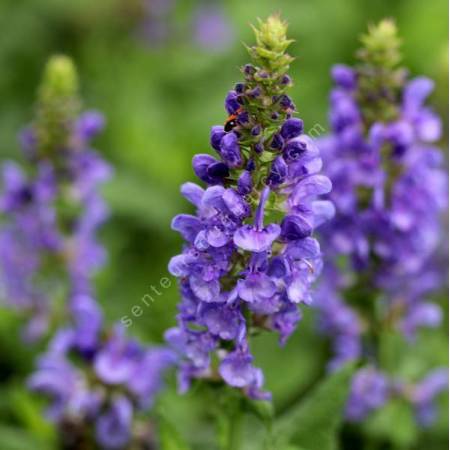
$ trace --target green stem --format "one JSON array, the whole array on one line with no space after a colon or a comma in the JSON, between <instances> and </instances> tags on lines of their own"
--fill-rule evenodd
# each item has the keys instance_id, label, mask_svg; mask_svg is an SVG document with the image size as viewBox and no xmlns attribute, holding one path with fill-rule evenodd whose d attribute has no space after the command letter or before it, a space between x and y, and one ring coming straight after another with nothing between
<instances>
[{"instance_id":1,"label":"green stem","mask_svg":"<svg viewBox=\"0 0 450 450\"><path fill-rule=\"evenodd\" d=\"M243 416L242 412L238 409L230 412L228 419L228 435L226 443L223 450L237 450L240 448L242 439L242 432Z\"/></svg>"}]
</instances>

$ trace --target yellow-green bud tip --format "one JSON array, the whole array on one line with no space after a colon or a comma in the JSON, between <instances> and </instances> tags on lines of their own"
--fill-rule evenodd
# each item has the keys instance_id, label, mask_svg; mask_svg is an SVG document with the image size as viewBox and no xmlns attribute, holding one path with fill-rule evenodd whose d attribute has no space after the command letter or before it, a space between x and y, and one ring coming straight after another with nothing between
<instances>
[{"instance_id":1,"label":"yellow-green bud tip","mask_svg":"<svg viewBox=\"0 0 450 450\"><path fill-rule=\"evenodd\" d=\"M282 20L279 14L273 14L264 21L258 19L258 27L253 27L255 34L258 47L259 46L274 51L284 51L286 48L292 41L287 39L287 30L288 26L286 22Z\"/></svg>"},{"instance_id":2,"label":"yellow-green bud tip","mask_svg":"<svg viewBox=\"0 0 450 450\"><path fill-rule=\"evenodd\" d=\"M48 96L55 97L70 97L76 95L78 88L78 79L75 67L72 61L69 57L62 55L55 55L49 59L45 68L41 86L40 95L41 99L48 98Z\"/></svg>"},{"instance_id":3,"label":"yellow-green bud tip","mask_svg":"<svg viewBox=\"0 0 450 450\"><path fill-rule=\"evenodd\" d=\"M368 32L361 37L361 41L364 47L358 53L362 60L379 66L390 67L394 67L400 62L401 58L400 49L401 41L398 35L398 31L395 22L391 19L384 19L376 25L370 25L368 28Z\"/></svg>"}]
</instances>

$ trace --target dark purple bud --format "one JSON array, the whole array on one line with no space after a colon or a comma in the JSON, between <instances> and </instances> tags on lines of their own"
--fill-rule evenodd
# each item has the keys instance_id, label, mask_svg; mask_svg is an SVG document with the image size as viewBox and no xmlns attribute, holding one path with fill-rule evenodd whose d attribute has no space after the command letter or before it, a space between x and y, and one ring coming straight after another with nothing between
<instances>
[{"instance_id":1,"label":"dark purple bud","mask_svg":"<svg viewBox=\"0 0 450 450\"><path fill-rule=\"evenodd\" d=\"M192 163L194 172L202 181L207 181L207 170L208 166L218 161L210 155L206 154L198 154L193 157Z\"/></svg>"},{"instance_id":2,"label":"dark purple bud","mask_svg":"<svg viewBox=\"0 0 450 450\"><path fill-rule=\"evenodd\" d=\"M295 110L295 105L288 95L282 94L279 99L279 103L283 109L288 110Z\"/></svg>"},{"instance_id":3,"label":"dark purple bud","mask_svg":"<svg viewBox=\"0 0 450 450\"><path fill-rule=\"evenodd\" d=\"M245 88L245 84L243 83L238 83L235 85L235 89L236 93L241 94L244 92Z\"/></svg>"},{"instance_id":4,"label":"dark purple bud","mask_svg":"<svg viewBox=\"0 0 450 450\"><path fill-rule=\"evenodd\" d=\"M240 107L240 105L238 101L238 96L236 92L234 91L229 91L229 92L225 100L225 107L228 113L231 114L235 114Z\"/></svg>"},{"instance_id":5,"label":"dark purple bud","mask_svg":"<svg viewBox=\"0 0 450 450\"><path fill-rule=\"evenodd\" d=\"M255 170L255 166L256 168L254 161L255 160L250 159L247 164L246 169L247 171L252 172L252 171Z\"/></svg>"},{"instance_id":6,"label":"dark purple bud","mask_svg":"<svg viewBox=\"0 0 450 450\"><path fill-rule=\"evenodd\" d=\"M307 150L307 146L306 142L299 140L294 139L288 142L285 146L283 150L283 156L286 162L297 161L303 153Z\"/></svg>"},{"instance_id":7,"label":"dark purple bud","mask_svg":"<svg viewBox=\"0 0 450 450\"><path fill-rule=\"evenodd\" d=\"M194 173L203 181L209 184L216 184L220 182L223 177L228 176L228 167L223 163L217 160L210 155L206 154L199 154L194 156L192 161Z\"/></svg>"},{"instance_id":8,"label":"dark purple bud","mask_svg":"<svg viewBox=\"0 0 450 450\"><path fill-rule=\"evenodd\" d=\"M312 231L312 225L306 220L303 217L295 215L289 215L284 218L281 224L281 236L283 240L289 241L293 241L301 239L311 235Z\"/></svg>"},{"instance_id":9,"label":"dark purple bud","mask_svg":"<svg viewBox=\"0 0 450 450\"><path fill-rule=\"evenodd\" d=\"M332 67L332 77L334 81L338 86L348 90L352 90L356 88L356 84L357 80L356 78L356 74L349 66L338 64Z\"/></svg>"},{"instance_id":10,"label":"dark purple bud","mask_svg":"<svg viewBox=\"0 0 450 450\"><path fill-rule=\"evenodd\" d=\"M251 173L247 170L241 174L238 180L238 190L239 194L244 195L245 195L249 194L252 190L253 183Z\"/></svg>"},{"instance_id":11,"label":"dark purple bud","mask_svg":"<svg viewBox=\"0 0 450 450\"><path fill-rule=\"evenodd\" d=\"M254 149L257 154L261 154L264 150L264 147L262 143L257 143L254 145Z\"/></svg>"},{"instance_id":12,"label":"dark purple bud","mask_svg":"<svg viewBox=\"0 0 450 450\"><path fill-rule=\"evenodd\" d=\"M281 134L284 139L287 140L294 138L298 136L303 133L304 125L302 120L297 118L293 118L286 120L283 124L281 130Z\"/></svg>"},{"instance_id":13,"label":"dark purple bud","mask_svg":"<svg viewBox=\"0 0 450 450\"><path fill-rule=\"evenodd\" d=\"M229 176L229 169L227 165L225 163L221 162L216 162L207 167L207 172L208 176L216 183Z\"/></svg>"},{"instance_id":14,"label":"dark purple bud","mask_svg":"<svg viewBox=\"0 0 450 450\"><path fill-rule=\"evenodd\" d=\"M243 160L241 154L240 148L236 134L232 132L225 135L222 139L220 147L220 152L223 159L229 167L235 168L240 166L243 164Z\"/></svg>"},{"instance_id":15,"label":"dark purple bud","mask_svg":"<svg viewBox=\"0 0 450 450\"><path fill-rule=\"evenodd\" d=\"M283 148L284 142L284 141L281 135L277 133L273 136L270 146L272 149L279 150Z\"/></svg>"},{"instance_id":16,"label":"dark purple bud","mask_svg":"<svg viewBox=\"0 0 450 450\"><path fill-rule=\"evenodd\" d=\"M284 258L280 256L277 256L271 259L267 272L267 273L270 277L275 278L282 278L286 276L289 272L289 265L285 258Z\"/></svg>"},{"instance_id":17,"label":"dark purple bud","mask_svg":"<svg viewBox=\"0 0 450 450\"><path fill-rule=\"evenodd\" d=\"M252 128L251 132L252 136L258 136L261 132L261 127L260 125L256 125Z\"/></svg>"},{"instance_id":18,"label":"dark purple bud","mask_svg":"<svg viewBox=\"0 0 450 450\"><path fill-rule=\"evenodd\" d=\"M292 81L290 77L286 74L281 78L281 84L286 86L291 85Z\"/></svg>"},{"instance_id":19,"label":"dark purple bud","mask_svg":"<svg viewBox=\"0 0 450 450\"><path fill-rule=\"evenodd\" d=\"M226 134L223 127L218 125L217 126L213 126L211 129L210 136L210 143L213 148L219 152L220 152L220 143L224 135Z\"/></svg>"},{"instance_id":20,"label":"dark purple bud","mask_svg":"<svg viewBox=\"0 0 450 450\"><path fill-rule=\"evenodd\" d=\"M266 184L273 187L282 184L285 180L287 175L288 169L287 164L281 156L278 156L273 162Z\"/></svg>"},{"instance_id":21,"label":"dark purple bud","mask_svg":"<svg viewBox=\"0 0 450 450\"><path fill-rule=\"evenodd\" d=\"M261 90L258 86L256 87L248 91L247 90L247 95L252 98L256 98L260 96L261 94Z\"/></svg>"},{"instance_id":22,"label":"dark purple bud","mask_svg":"<svg viewBox=\"0 0 450 450\"><path fill-rule=\"evenodd\" d=\"M276 112L273 112L271 115L272 120L278 120L280 116L280 114Z\"/></svg>"},{"instance_id":23,"label":"dark purple bud","mask_svg":"<svg viewBox=\"0 0 450 450\"><path fill-rule=\"evenodd\" d=\"M239 113L237 117L237 122L241 125L245 125L249 123L249 114L245 111L240 113Z\"/></svg>"},{"instance_id":24,"label":"dark purple bud","mask_svg":"<svg viewBox=\"0 0 450 450\"><path fill-rule=\"evenodd\" d=\"M265 79L269 78L269 76L268 72L267 72L263 70L259 71L256 75L256 77L263 79Z\"/></svg>"},{"instance_id":25,"label":"dark purple bud","mask_svg":"<svg viewBox=\"0 0 450 450\"><path fill-rule=\"evenodd\" d=\"M244 73L247 75L252 75L256 73L256 69L253 65L249 64L246 64L244 67Z\"/></svg>"}]
</instances>

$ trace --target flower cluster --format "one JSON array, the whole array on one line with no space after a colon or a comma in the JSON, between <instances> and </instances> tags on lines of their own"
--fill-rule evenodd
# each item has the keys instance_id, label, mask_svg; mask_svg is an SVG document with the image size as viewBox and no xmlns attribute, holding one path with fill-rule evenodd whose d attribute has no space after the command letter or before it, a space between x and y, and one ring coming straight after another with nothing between
<instances>
[{"instance_id":1,"label":"flower cluster","mask_svg":"<svg viewBox=\"0 0 450 450\"><path fill-rule=\"evenodd\" d=\"M321 256L318 243L312 236L313 230L334 214L332 202L319 200L317 196L330 192L331 184L328 178L320 174L321 161L317 147L304 133L302 120L294 117L295 105L285 92L292 82L286 72L292 59L285 51L291 41L286 38L286 25L275 15L255 29L257 45L248 49L254 62L242 68L244 79L226 96L225 107L230 116L224 126L212 126L210 143L218 155L200 154L193 157L194 173L207 185L205 189L193 183L185 183L180 191L196 208L196 215L180 214L173 219L172 228L180 233L186 242L183 252L170 260L169 270L179 281L182 300L179 306L178 327L167 331L166 338L182 356L179 375L181 389L186 391L192 378L222 379L229 385L241 389L252 398L267 398L269 394L261 392L263 377L261 370L252 366L253 357L249 348L249 336L262 329L278 331L282 344L295 329L301 315L299 304L311 304L310 286L321 270Z\"/></svg>"},{"instance_id":2,"label":"flower cluster","mask_svg":"<svg viewBox=\"0 0 450 450\"><path fill-rule=\"evenodd\" d=\"M436 403L436 397L448 387L448 370L444 368L438 368L432 371L421 380L415 383L408 383L404 381L388 377L387 375L371 366L359 369L353 378L346 410L346 416L348 420L357 422L367 417L369 413L380 408L392 399L399 398L410 402L415 412L417 422L424 427L431 425L435 421L437 412Z\"/></svg>"},{"instance_id":3,"label":"flower cluster","mask_svg":"<svg viewBox=\"0 0 450 450\"><path fill-rule=\"evenodd\" d=\"M83 443L89 442L90 436L94 435L101 448L114 449L129 448L132 442L150 445L155 436L139 433L138 413L151 408L155 396L162 387L162 377L166 369L174 363L174 353L164 348L146 348L136 341L126 338L121 327L106 333L99 307L93 299L85 295L78 295L72 306L73 325L59 330L53 337L45 354L40 357L37 369L29 380L29 388L44 395L51 401L46 415L58 425L63 440L77 448L84 448Z\"/></svg>"},{"instance_id":4,"label":"flower cluster","mask_svg":"<svg viewBox=\"0 0 450 450\"><path fill-rule=\"evenodd\" d=\"M144 439L140 448L152 445L146 429L139 429L138 413L151 407L155 396L162 386L162 377L166 369L175 362L175 353L164 348L148 348L126 338L120 328L112 330L103 321L101 309L93 298L92 276L105 258L104 250L96 240L96 230L106 217L107 209L98 191L99 184L109 178L110 168L90 146L90 141L103 127L103 119L98 113L90 112L78 115L77 85L75 68L67 57L52 58L48 64L40 92L36 120L22 134L23 148L29 164L27 173L14 163L6 163L3 170L4 188L0 202L5 221L0 231L0 267L5 299L12 305L29 312L28 337L35 338L47 331L50 319L57 320L59 329L50 340L47 351L39 360L37 369L30 377L29 386L32 390L46 394L51 401L47 416L58 425L63 448L92 448L94 439L100 448L119 449Z\"/></svg>"},{"instance_id":5,"label":"flower cluster","mask_svg":"<svg viewBox=\"0 0 450 450\"><path fill-rule=\"evenodd\" d=\"M2 288L2 296L8 304L28 312L30 320L26 334L31 340L40 336L48 329L51 309L57 309L60 305L51 305L52 301L62 300L68 295L89 294L91 290L91 278L95 270L101 266L105 255L102 247L96 240L96 230L106 217L107 209L98 192L98 185L109 178L110 168L95 151L90 148L90 140L103 128L103 117L95 112L87 112L76 118L77 104L75 99L76 80L71 77L72 67L66 58L58 57L51 61L41 90L36 121L22 133L21 140L28 166L26 172L16 163L8 162L3 165L3 189L0 199L0 208L5 217L0 230L0 273Z\"/></svg>"},{"instance_id":6,"label":"flower cluster","mask_svg":"<svg viewBox=\"0 0 450 450\"><path fill-rule=\"evenodd\" d=\"M442 166L442 153L434 144L441 136L440 118L424 104L433 87L433 82L423 76L408 81L405 70L397 68L400 59L395 25L389 21L383 21L363 38L364 48L359 52L360 62L355 68L337 64L331 73L335 84L330 97L330 117L331 133L319 143L324 162L324 171L333 183L333 190L329 197L336 207L335 219L322 229L322 245L327 247L326 269L317 304L326 333L334 338L336 355L331 364L332 369L344 362L362 356L362 338L367 336L370 340L385 327L396 327L409 340L414 339L418 326L438 326L442 316L439 307L427 299L427 295L442 284L434 262L440 238L440 216L446 207L447 178ZM375 371L363 371L355 379L353 392L349 405L349 415L353 418L366 416L362 411L382 405L385 394L385 376ZM380 392L366 403L361 399L366 388L371 392ZM375 341L367 344L369 354L374 353Z\"/></svg>"}]
</instances>

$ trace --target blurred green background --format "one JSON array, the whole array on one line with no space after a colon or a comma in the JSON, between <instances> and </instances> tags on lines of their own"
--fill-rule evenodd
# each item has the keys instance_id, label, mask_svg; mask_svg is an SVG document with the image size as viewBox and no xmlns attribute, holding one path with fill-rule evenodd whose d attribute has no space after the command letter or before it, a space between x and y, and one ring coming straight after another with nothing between
<instances>
[{"instance_id":1,"label":"blurred green background","mask_svg":"<svg viewBox=\"0 0 450 450\"><path fill-rule=\"evenodd\" d=\"M166 267L170 257L180 251L181 238L170 230L170 220L176 213L190 211L190 206L179 196L179 184L194 179L190 162L195 153L208 151L209 127L225 120L223 98L239 77L239 67L248 60L242 42L251 43L253 38L248 24L277 10L290 22L290 36L296 40L290 51L296 58L291 71L295 84L291 93L308 130L316 124L327 127L327 99L330 86L329 69L336 62L352 62L359 36L369 23L385 17L396 18L403 41L404 61L413 74L424 74L436 80L436 89L431 101L447 123L448 105L448 6L446 0L279 0L231 0L227 1L173 0L0 0L0 158L20 159L16 134L32 117L36 87L46 60L53 53L65 53L73 58L79 70L85 107L101 110L107 118L107 129L96 142L96 146L115 169L115 177L103 190L111 208L111 219L100 233L110 255L107 267L97 276L98 296L110 321L117 321L155 287L162 292L140 318L134 318L129 331L146 342L161 342L163 330L174 324L175 307L178 299L175 283L168 289L159 289L160 278L168 276ZM0 317L0 450L37 448L37 441L50 448L51 431L43 422L36 400L28 395L22 386L37 351L23 346L18 337L18 321L5 311ZM314 336L314 318L309 310L302 325L286 347L280 351L274 336L263 336L254 343L257 361L267 374L267 387L272 390L279 410L285 408L323 374L328 349L326 342ZM408 412L399 417L394 410L374 419L366 426L365 439L349 449L446 449L446 417L431 430L419 434ZM201 419L209 413L194 393L179 399L172 388L160 399L164 408L185 435L200 448L213 432L201 426ZM424 335L414 349L402 349L396 370L416 378L422 376L430 366L447 363L446 329ZM219 7L224 23L214 28L224 34L224 42L199 42L196 18L205 5ZM21 433L26 428L30 438Z\"/></svg>"}]
</instances>

